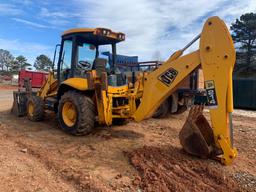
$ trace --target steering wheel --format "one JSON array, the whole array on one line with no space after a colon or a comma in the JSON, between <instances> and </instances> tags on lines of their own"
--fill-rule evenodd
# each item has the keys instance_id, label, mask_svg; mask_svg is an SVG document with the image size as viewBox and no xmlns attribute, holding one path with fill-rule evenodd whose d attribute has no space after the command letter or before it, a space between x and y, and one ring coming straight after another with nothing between
<instances>
[{"instance_id":1,"label":"steering wheel","mask_svg":"<svg viewBox=\"0 0 256 192\"><path fill-rule=\"evenodd\" d=\"M79 61L78 64L79 67L82 68L91 68L91 64L87 61Z\"/></svg>"}]
</instances>

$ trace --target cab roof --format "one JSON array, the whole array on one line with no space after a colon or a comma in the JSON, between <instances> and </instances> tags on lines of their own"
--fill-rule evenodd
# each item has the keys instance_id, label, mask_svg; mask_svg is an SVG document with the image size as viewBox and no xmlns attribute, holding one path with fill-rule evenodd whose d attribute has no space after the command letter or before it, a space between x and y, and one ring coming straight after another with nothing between
<instances>
[{"instance_id":1,"label":"cab roof","mask_svg":"<svg viewBox=\"0 0 256 192\"><path fill-rule=\"evenodd\" d=\"M79 38L82 38L85 42L96 45L102 45L116 43L120 42L125 40L125 34L121 32L113 32L112 30L105 28L74 28L76 29L71 29L63 32L62 37L62 38L66 39L75 36Z\"/></svg>"}]
</instances>

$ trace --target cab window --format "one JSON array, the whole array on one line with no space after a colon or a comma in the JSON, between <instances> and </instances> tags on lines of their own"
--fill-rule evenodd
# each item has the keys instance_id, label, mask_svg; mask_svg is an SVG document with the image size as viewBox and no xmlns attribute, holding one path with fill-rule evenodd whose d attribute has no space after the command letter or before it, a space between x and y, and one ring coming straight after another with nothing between
<instances>
[{"instance_id":1,"label":"cab window","mask_svg":"<svg viewBox=\"0 0 256 192\"><path fill-rule=\"evenodd\" d=\"M63 44L63 48L61 57L60 66L60 80L62 81L70 77L71 70L71 66L72 62L71 64L72 54L72 40L65 40Z\"/></svg>"},{"instance_id":2,"label":"cab window","mask_svg":"<svg viewBox=\"0 0 256 192\"><path fill-rule=\"evenodd\" d=\"M111 56L112 58L111 49L111 45L102 45L100 46L99 47L99 58L102 58L107 60L106 69L109 70L110 70L112 59Z\"/></svg>"}]
</instances>

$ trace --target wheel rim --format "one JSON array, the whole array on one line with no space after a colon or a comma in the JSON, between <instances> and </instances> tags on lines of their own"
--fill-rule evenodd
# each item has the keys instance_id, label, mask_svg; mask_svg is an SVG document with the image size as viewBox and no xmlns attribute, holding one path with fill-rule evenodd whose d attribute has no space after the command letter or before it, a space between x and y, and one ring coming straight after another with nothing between
<instances>
[{"instance_id":1,"label":"wheel rim","mask_svg":"<svg viewBox=\"0 0 256 192\"><path fill-rule=\"evenodd\" d=\"M75 106L73 103L68 101L69 102L65 102L62 109L62 115L64 123L69 127L71 127L75 125L77 117Z\"/></svg>"},{"instance_id":2,"label":"wheel rim","mask_svg":"<svg viewBox=\"0 0 256 192\"><path fill-rule=\"evenodd\" d=\"M33 116L34 110L34 106L32 102L29 102L28 107L28 112L30 116Z\"/></svg>"}]
</instances>

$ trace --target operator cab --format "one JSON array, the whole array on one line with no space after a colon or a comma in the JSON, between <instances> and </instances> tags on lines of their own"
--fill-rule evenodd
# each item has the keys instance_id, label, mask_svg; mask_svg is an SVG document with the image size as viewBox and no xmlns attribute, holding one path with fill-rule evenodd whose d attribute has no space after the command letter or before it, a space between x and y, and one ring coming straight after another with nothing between
<instances>
[{"instance_id":1,"label":"operator cab","mask_svg":"<svg viewBox=\"0 0 256 192\"><path fill-rule=\"evenodd\" d=\"M69 78L76 77L86 77L86 72L94 69L95 70L99 69L104 71L108 73L110 78L114 75L118 75L116 67L116 44L120 42L125 40L125 35L120 32L112 32L111 30L103 28L97 28L93 29L87 28L80 28L76 29L73 29L63 32L62 39L60 47L60 51L57 68L58 72L58 82L61 82ZM108 60L108 57L102 53L107 51L113 54L111 64ZM118 86L125 83L125 79L124 82L114 83L114 86ZM117 80L117 77L113 78Z\"/></svg>"}]
</instances>

